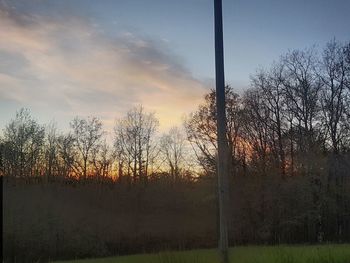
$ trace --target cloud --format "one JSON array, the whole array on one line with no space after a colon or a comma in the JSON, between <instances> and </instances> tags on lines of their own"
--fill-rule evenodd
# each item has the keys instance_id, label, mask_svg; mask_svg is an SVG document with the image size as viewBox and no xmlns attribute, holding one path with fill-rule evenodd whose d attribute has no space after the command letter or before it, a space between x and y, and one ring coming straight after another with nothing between
<instances>
[{"instance_id":1,"label":"cloud","mask_svg":"<svg viewBox=\"0 0 350 263\"><path fill-rule=\"evenodd\" d=\"M204 94L208 89L207 85L203 82L194 78L178 57L169 50L167 42L160 39L154 39L131 32L125 32L112 36L103 33L98 27L94 26L86 19L74 16L55 18L34 14L26 14L10 8L0 1L0 100L8 103L12 101L18 105L36 109L45 118L67 119L67 123L74 115L95 115L101 117L110 130L114 119L121 116L134 105L143 104L146 109L154 111L160 120L161 128L165 129L173 125L180 123L182 115L195 109Z\"/></svg>"}]
</instances>

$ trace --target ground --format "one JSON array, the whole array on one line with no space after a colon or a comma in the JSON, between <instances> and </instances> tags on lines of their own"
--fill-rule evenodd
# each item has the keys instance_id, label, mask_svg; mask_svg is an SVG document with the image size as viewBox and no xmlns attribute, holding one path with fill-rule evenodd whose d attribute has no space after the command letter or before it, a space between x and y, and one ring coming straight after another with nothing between
<instances>
[{"instance_id":1,"label":"ground","mask_svg":"<svg viewBox=\"0 0 350 263\"><path fill-rule=\"evenodd\" d=\"M230 262L236 263L350 263L350 244L335 245L310 246L246 246L231 248L230 251ZM154 263L213 263L218 262L217 250L213 249L204 249L202 250L196 250L177 252L163 252L155 254L145 254L105 258L67 261L59 261L66 263L72 262L77 263Z\"/></svg>"}]
</instances>

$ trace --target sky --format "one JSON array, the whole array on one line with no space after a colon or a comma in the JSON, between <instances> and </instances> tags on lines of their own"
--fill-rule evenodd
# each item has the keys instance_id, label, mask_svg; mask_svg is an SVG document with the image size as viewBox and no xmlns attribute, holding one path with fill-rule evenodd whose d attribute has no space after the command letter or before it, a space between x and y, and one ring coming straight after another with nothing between
<instances>
[{"instance_id":1,"label":"sky","mask_svg":"<svg viewBox=\"0 0 350 263\"><path fill-rule=\"evenodd\" d=\"M68 130L70 121L76 116L86 117L92 115L101 118L107 131L112 131L116 119L120 118L132 107L142 104L146 110L155 112L160 121L160 130L164 131L175 125L181 125L184 116L195 110L207 92L214 87L214 49L213 0L32 0L0 0L0 129L4 128L22 106L28 108L41 124L55 121L60 129ZM340 41L350 41L350 0L223 0L225 67L226 82L240 93L249 87L250 77L259 67L266 67L290 50L307 48L312 46L321 47L334 38Z\"/></svg>"}]
</instances>

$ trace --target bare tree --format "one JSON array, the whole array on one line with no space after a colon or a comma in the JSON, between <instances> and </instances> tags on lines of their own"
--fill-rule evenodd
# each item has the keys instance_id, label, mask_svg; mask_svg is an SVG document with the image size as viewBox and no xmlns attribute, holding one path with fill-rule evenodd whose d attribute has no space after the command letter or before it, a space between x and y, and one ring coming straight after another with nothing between
<instances>
[{"instance_id":1,"label":"bare tree","mask_svg":"<svg viewBox=\"0 0 350 263\"><path fill-rule=\"evenodd\" d=\"M163 135L160 139L160 151L165 155L166 162L170 169L170 174L174 181L178 180L180 175L181 169L184 163L185 155L185 151L186 137L178 127L172 127L169 132Z\"/></svg>"},{"instance_id":2,"label":"bare tree","mask_svg":"<svg viewBox=\"0 0 350 263\"><path fill-rule=\"evenodd\" d=\"M72 130L72 135L74 139L74 144L76 148L80 158L76 159L78 166L81 170L82 176L85 180L87 178L87 174L88 162L91 161L91 156L93 151L100 146L99 143L103 133L102 128L102 123L98 118L94 117L89 117L86 119L84 119L77 117L70 123Z\"/></svg>"},{"instance_id":3,"label":"bare tree","mask_svg":"<svg viewBox=\"0 0 350 263\"><path fill-rule=\"evenodd\" d=\"M57 143L58 141L58 148L60 167L60 176L64 177L68 177L72 175L77 176L80 174L75 165L77 156L76 150L74 146L74 140L73 135L69 133L70 134L62 135L58 136Z\"/></svg>"},{"instance_id":4,"label":"bare tree","mask_svg":"<svg viewBox=\"0 0 350 263\"><path fill-rule=\"evenodd\" d=\"M346 73L345 84L349 91L350 91L350 41L348 41L343 47L344 60L345 64L345 69Z\"/></svg>"},{"instance_id":5,"label":"bare tree","mask_svg":"<svg viewBox=\"0 0 350 263\"><path fill-rule=\"evenodd\" d=\"M112 168L113 162L115 158L115 154L110 148L105 139L101 144L100 147L97 147L93 148L92 155L92 163L94 167L95 170L94 175L98 178L102 179L106 179L108 176L112 176Z\"/></svg>"},{"instance_id":6,"label":"bare tree","mask_svg":"<svg viewBox=\"0 0 350 263\"><path fill-rule=\"evenodd\" d=\"M54 173L58 171L58 142L57 127L55 123L51 122L46 128L46 133L45 148L45 152L46 180L48 181L54 174Z\"/></svg>"},{"instance_id":7,"label":"bare tree","mask_svg":"<svg viewBox=\"0 0 350 263\"><path fill-rule=\"evenodd\" d=\"M279 64L275 64L269 72L260 71L256 76L252 78L252 84L253 88L258 89L261 97L261 103L263 104L263 108L269 112L265 116L269 117L266 119L261 119L260 121L264 120L267 128L270 133L270 139L272 143L270 149L274 153L279 164L282 176L284 176L286 172L285 157L284 136L286 128L285 123L285 118L284 114L285 110L285 100L283 92L283 83L284 79L283 74L283 65Z\"/></svg>"},{"instance_id":8,"label":"bare tree","mask_svg":"<svg viewBox=\"0 0 350 263\"><path fill-rule=\"evenodd\" d=\"M204 169L213 173L216 169L217 136L216 123L216 102L215 98L216 94L214 90L205 96L205 103L199 106L198 110L190 115L185 122L185 126L188 139L196 152L196 155L201 165ZM242 114L241 103L239 95L233 91L233 90L230 86L226 86L225 90L226 94L226 105L227 127L227 135L231 160L233 162L241 162L241 148L242 144L239 143L242 142L239 133Z\"/></svg>"},{"instance_id":9,"label":"bare tree","mask_svg":"<svg viewBox=\"0 0 350 263\"><path fill-rule=\"evenodd\" d=\"M143 107L139 106L131 109L126 115L125 117L117 121L115 128L115 147L119 156L123 161L123 163L127 162L127 166L128 175L132 174L134 181L138 178L143 181L147 181L148 171L150 162L156 152L155 150L156 146L154 139L159 123L153 113L146 113Z\"/></svg>"},{"instance_id":10,"label":"bare tree","mask_svg":"<svg viewBox=\"0 0 350 263\"><path fill-rule=\"evenodd\" d=\"M320 109L319 100L321 85L315 72L316 62L316 55L314 49L307 49L309 50L302 51L296 50L287 54L282 60L284 67L284 74L283 83L286 102L289 111L293 112L293 118L292 125L298 129L298 147L301 152L309 152L315 144L318 139L316 136L315 127Z\"/></svg>"},{"instance_id":11,"label":"bare tree","mask_svg":"<svg viewBox=\"0 0 350 263\"><path fill-rule=\"evenodd\" d=\"M336 41L332 39L327 45L323 52L323 56L319 66L318 73L323 85L322 90L321 102L322 108L322 121L326 145L330 147L332 152L329 158L329 170L327 184L327 191L330 191L332 183L336 187L335 198L337 212L336 221L338 241L341 241L342 233L346 216L344 212L345 208L343 198L346 191L344 188L345 180L343 172L341 168L344 161L340 154L349 150L350 126L350 91L347 87L347 82L350 77L350 71L347 64L347 46Z\"/></svg>"},{"instance_id":12,"label":"bare tree","mask_svg":"<svg viewBox=\"0 0 350 263\"><path fill-rule=\"evenodd\" d=\"M338 154L341 149L345 149L346 140L349 136L350 128L349 124L350 122L350 95L349 90L346 89L346 81L350 74L346 67L346 58L344 52L344 47L339 43L334 40L329 42L324 50L322 60L320 64L319 75L323 85L321 91L322 116L323 126L325 129L325 137L328 138L333 152Z\"/></svg>"},{"instance_id":13,"label":"bare tree","mask_svg":"<svg viewBox=\"0 0 350 263\"><path fill-rule=\"evenodd\" d=\"M259 172L263 172L261 173L266 176L267 168L270 162L269 158L270 154L270 150L272 147L271 143L270 126L270 116L271 112L267 109L260 89L256 88L251 88L245 92L243 99L244 115L242 119L242 125L241 134L244 141L250 145L250 156L251 162L253 162Z\"/></svg>"},{"instance_id":14,"label":"bare tree","mask_svg":"<svg viewBox=\"0 0 350 263\"><path fill-rule=\"evenodd\" d=\"M3 154L4 164L7 167L6 172L7 175L18 176L23 177L38 176L42 174L41 163L42 151L42 147L44 143L45 130L43 126L39 125L30 115L29 110L23 108L17 112L15 119L10 122L4 129L4 150Z\"/></svg>"}]
</instances>

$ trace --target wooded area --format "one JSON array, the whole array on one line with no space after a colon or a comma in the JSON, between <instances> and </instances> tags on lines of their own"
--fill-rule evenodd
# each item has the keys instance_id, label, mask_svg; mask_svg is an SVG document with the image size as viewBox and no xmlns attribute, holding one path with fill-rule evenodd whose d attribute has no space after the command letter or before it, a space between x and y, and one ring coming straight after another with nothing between
<instances>
[{"instance_id":1,"label":"wooded area","mask_svg":"<svg viewBox=\"0 0 350 263\"><path fill-rule=\"evenodd\" d=\"M172 248L214 247L217 240L216 154L217 150L215 92L211 90L197 110L187 116L183 127L175 127L160 135L156 115L137 105L115 123L113 145L108 140L100 119L96 117L83 118L77 117L72 120L69 132L61 133L54 124L40 125L26 109L21 109L4 129L0 139L0 170L4 184L4 257L9 261L39 260L123 254ZM230 195L230 245L333 242L350 242L350 42L342 43L331 40L320 53L314 48L291 51L284 55L268 69L261 69L252 75L250 88L239 96L230 85L226 87L227 135L231 157Z\"/></svg>"}]
</instances>

